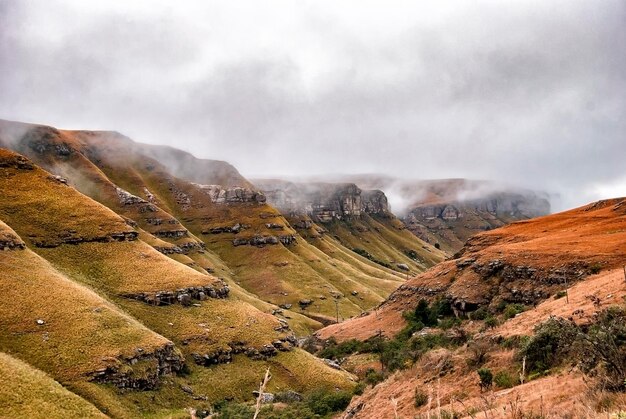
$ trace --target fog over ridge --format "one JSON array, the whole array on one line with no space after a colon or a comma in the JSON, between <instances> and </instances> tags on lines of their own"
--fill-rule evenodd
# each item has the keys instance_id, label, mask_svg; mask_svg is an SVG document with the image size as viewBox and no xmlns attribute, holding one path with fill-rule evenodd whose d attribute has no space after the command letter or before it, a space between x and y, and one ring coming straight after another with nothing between
<instances>
[{"instance_id":1,"label":"fog over ridge","mask_svg":"<svg viewBox=\"0 0 626 419\"><path fill-rule=\"evenodd\" d=\"M204 158L226 160L249 177L306 176L322 173L384 173L396 178L458 178L485 179L561 194L556 210L598 199L626 194L626 44L626 2L614 0L599 3L575 0L499 2L495 1L389 2L375 1L304 2L200 2L110 1L103 4L73 0L2 1L0 8L0 118L53 125L60 128L116 130L139 142L172 145Z\"/></svg>"}]
</instances>

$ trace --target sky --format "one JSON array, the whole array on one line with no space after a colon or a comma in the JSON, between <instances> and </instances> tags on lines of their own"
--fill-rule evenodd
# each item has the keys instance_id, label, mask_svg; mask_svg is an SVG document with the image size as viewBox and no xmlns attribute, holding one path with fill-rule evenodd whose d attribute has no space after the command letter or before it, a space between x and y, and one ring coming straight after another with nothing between
<instances>
[{"instance_id":1,"label":"sky","mask_svg":"<svg viewBox=\"0 0 626 419\"><path fill-rule=\"evenodd\" d=\"M301 176L325 174L379 173L404 178L451 178L489 179L560 194L560 207L570 207L601 198L626 195L626 0L513 0L371 1L367 0L267 1L170 1L0 0L0 118L45 124L61 128L117 130L140 142L172 145L204 158L227 160L247 176Z\"/></svg>"}]
</instances>

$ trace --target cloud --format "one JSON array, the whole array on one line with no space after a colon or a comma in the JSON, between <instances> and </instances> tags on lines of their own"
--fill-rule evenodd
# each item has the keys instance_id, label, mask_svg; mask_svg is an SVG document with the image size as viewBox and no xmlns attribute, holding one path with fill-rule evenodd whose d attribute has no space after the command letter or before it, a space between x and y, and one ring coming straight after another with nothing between
<instances>
[{"instance_id":1,"label":"cloud","mask_svg":"<svg viewBox=\"0 0 626 419\"><path fill-rule=\"evenodd\" d=\"M600 5L578 0L500 2L494 1L388 2L376 1L303 2L183 1L177 3L144 1L126 2L39 1L0 1L0 117L72 128L115 129L139 141L173 145L203 157L228 160L245 174L264 176L334 173L384 173L405 178L461 177L492 180L561 193L564 208L603 197L622 174L626 149L626 25L626 4L618 0L607 0Z\"/></svg>"}]
</instances>

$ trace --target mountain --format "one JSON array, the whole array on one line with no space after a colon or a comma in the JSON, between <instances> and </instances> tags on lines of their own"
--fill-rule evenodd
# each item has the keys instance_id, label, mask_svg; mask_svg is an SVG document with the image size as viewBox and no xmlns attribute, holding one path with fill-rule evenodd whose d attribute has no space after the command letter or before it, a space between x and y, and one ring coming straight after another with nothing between
<instances>
[{"instance_id":1,"label":"mountain","mask_svg":"<svg viewBox=\"0 0 626 419\"><path fill-rule=\"evenodd\" d=\"M519 415L542 414L546 417L591 417L625 409L622 369L625 350L623 324L625 318L626 198L595 202L583 207L548 216L518 222L473 236L453 258L406 282L383 303L369 313L318 331L317 336L326 342L326 352L344 350L344 366L360 374L367 368L387 368L397 372L381 383L367 389L363 396L353 399L347 417L364 418L399 415L407 417L430 414L440 409L463 416L479 412L490 417L510 417L512 408ZM374 344L380 336L388 338L379 357ZM364 346L349 339L372 342ZM600 400L605 400L606 407L600 407ZM347 342L338 346L331 342Z\"/></svg>"},{"instance_id":2,"label":"mountain","mask_svg":"<svg viewBox=\"0 0 626 419\"><path fill-rule=\"evenodd\" d=\"M68 390L112 417L158 416L217 403L225 399L249 400L268 366L273 371L269 391L294 391L305 394L315 389L351 389L354 385L352 374L333 368L297 347L297 340L322 326L363 312L379 303L407 279L407 274L422 272L445 258L443 253L407 232L403 224L387 211L379 213L347 214L338 224L306 223L308 215L286 216L267 202L268 198L227 163L198 159L182 151L136 143L115 132L70 131L0 120L0 248L1 276L0 351L17 358L62 384ZM384 194L375 198L384 203Z\"/></svg>"},{"instance_id":3,"label":"mountain","mask_svg":"<svg viewBox=\"0 0 626 419\"><path fill-rule=\"evenodd\" d=\"M392 209L398 214L409 230L421 239L451 254L459 250L469 238L478 233L503 226L511 222L528 219L549 214L551 209L549 195L545 193L497 183L495 182L458 179L408 180L381 175L369 175L333 176L325 177L337 181L350 181L362 188L383 190L392 202Z\"/></svg>"}]
</instances>

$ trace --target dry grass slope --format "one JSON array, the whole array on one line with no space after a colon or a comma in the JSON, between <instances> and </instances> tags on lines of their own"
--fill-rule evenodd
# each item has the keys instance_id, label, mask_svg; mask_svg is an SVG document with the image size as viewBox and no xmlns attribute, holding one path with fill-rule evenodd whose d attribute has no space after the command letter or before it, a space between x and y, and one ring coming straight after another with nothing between
<instances>
[{"instance_id":1,"label":"dry grass slope","mask_svg":"<svg viewBox=\"0 0 626 419\"><path fill-rule=\"evenodd\" d=\"M0 411L0 418L23 419L63 419L104 418L107 417L87 401L72 393L44 373L4 353L0 353Z\"/></svg>"}]
</instances>

